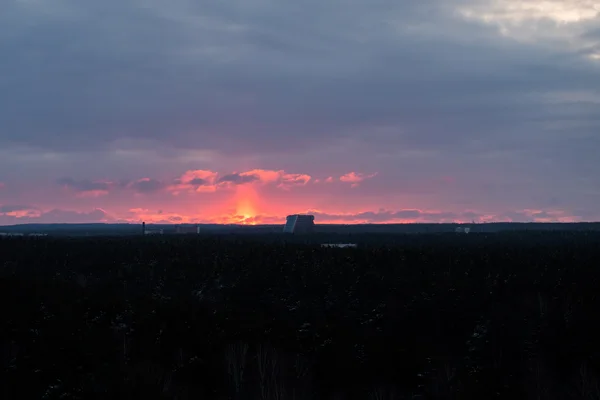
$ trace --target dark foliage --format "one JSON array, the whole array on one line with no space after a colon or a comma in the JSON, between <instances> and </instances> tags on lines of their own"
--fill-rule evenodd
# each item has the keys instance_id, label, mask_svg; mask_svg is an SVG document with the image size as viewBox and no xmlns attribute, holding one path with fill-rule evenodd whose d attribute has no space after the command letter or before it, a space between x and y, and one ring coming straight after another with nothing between
<instances>
[{"instance_id":1,"label":"dark foliage","mask_svg":"<svg viewBox=\"0 0 600 400\"><path fill-rule=\"evenodd\" d=\"M380 236L356 237L361 246L355 249L327 249L311 243L315 238L270 236L70 238L13 238L0 240L0 398L73 399L398 399L600 399L600 324L596 323L600 301L600 234L591 232L522 232L500 234Z\"/></svg>"}]
</instances>

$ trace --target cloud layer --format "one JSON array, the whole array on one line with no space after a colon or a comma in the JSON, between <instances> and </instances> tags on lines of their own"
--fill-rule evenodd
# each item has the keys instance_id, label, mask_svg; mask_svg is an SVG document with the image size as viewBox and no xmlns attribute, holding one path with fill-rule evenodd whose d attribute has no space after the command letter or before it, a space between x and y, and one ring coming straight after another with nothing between
<instances>
[{"instance_id":1,"label":"cloud layer","mask_svg":"<svg viewBox=\"0 0 600 400\"><path fill-rule=\"evenodd\" d=\"M383 221L460 218L471 211L482 218L567 218L587 220L600 218L600 133L600 5L594 0L429 0L402 2L389 0L317 1L238 0L227 2L108 0L96 3L63 0L53 2L8 0L0 13L0 45L3 49L0 78L0 205L30 204L40 213L15 216L17 211L0 212L0 224L54 217L58 221L138 218L128 210L146 210L153 215L210 220L245 209L246 217L261 212L265 220L304 210L322 210L322 220ZM421 210L419 217L409 218L403 210Z\"/></svg>"}]
</instances>

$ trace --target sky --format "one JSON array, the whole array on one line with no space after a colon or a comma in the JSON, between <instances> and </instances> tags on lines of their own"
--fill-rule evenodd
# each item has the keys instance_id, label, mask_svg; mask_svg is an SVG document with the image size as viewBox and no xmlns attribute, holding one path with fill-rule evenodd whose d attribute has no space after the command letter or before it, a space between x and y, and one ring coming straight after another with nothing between
<instances>
[{"instance_id":1,"label":"sky","mask_svg":"<svg viewBox=\"0 0 600 400\"><path fill-rule=\"evenodd\" d=\"M299 1L277 0L2 0L0 10L0 225L61 222L283 223L288 213L312 213L319 223L354 223L536 221L600 221L600 0L307 0Z\"/></svg>"}]
</instances>

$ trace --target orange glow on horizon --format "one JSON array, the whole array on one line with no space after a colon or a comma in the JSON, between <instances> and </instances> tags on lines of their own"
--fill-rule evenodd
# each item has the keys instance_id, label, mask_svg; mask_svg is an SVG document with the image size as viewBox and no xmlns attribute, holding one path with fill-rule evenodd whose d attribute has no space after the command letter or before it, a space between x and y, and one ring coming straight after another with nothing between
<instances>
[{"instance_id":1,"label":"orange glow on horizon","mask_svg":"<svg viewBox=\"0 0 600 400\"><path fill-rule=\"evenodd\" d=\"M378 173L352 171L341 175L321 175L316 177L297 171L290 172L282 169L251 169L246 171L226 173L208 170L190 169L177 176L156 179L145 177L130 181L97 180L91 181L65 180L62 185L64 195L77 199L73 209L64 208L66 199L53 199L54 205L45 204L45 208L16 206L0 203L0 217L7 223L28 223L44 221L61 222L61 219L101 222L172 224L212 224L275 225L284 224L286 215L295 214L314 214L316 224L362 224L508 222L576 222L584 219L565 209L510 208L495 212L496 205L487 210L475 209L437 209L435 200L408 193L378 198L367 187L364 193L352 189L360 187L368 180L376 177ZM427 189L430 185L451 184L455 179L443 176L437 180L425 183L417 189ZM46 194L40 191L34 198L41 198ZM100 203L107 211L97 211ZM0 189L6 186L0 181Z\"/></svg>"},{"instance_id":2,"label":"orange glow on horizon","mask_svg":"<svg viewBox=\"0 0 600 400\"><path fill-rule=\"evenodd\" d=\"M257 209L260 201L259 196L255 188L251 185L239 185L236 189L236 193L234 199L235 203L236 215L243 218L240 223L254 225L256 224Z\"/></svg>"},{"instance_id":3,"label":"orange glow on horizon","mask_svg":"<svg viewBox=\"0 0 600 400\"><path fill-rule=\"evenodd\" d=\"M277 208L265 206L264 201L260 201L258 194L251 187L239 188L232 203L221 212L216 212L212 214L197 214L191 215L184 212L180 213L156 213L146 209L130 209L132 217L126 218L127 222L136 223L143 221L150 223L209 223L246 225L277 224L284 224L286 215L297 213L315 214L317 224L403 224L426 223L471 223L512 222L511 218L506 216L481 213L477 218L455 218L444 216L441 211L433 210L417 210L422 213L423 217L399 218L377 218L378 213L373 213L375 218L372 219L363 215L369 211L343 212L337 212L330 210L303 209L295 207L285 207ZM523 210L523 214L529 217L531 222L578 222L579 218L560 211L549 211L542 217ZM547 214L553 215L551 219Z\"/></svg>"}]
</instances>

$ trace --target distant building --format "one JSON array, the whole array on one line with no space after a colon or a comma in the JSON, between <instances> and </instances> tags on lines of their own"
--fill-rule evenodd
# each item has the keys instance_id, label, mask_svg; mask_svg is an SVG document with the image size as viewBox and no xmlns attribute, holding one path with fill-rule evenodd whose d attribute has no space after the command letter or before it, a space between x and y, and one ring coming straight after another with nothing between
<instances>
[{"instance_id":1,"label":"distant building","mask_svg":"<svg viewBox=\"0 0 600 400\"><path fill-rule=\"evenodd\" d=\"M145 235L160 235L164 234L164 230L162 229L147 229L146 224L145 222L142 222L142 234Z\"/></svg>"},{"instance_id":2,"label":"distant building","mask_svg":"<svg viewBox=\"0 0 600 400\"><path fill-rule=\"evenodd\" d=\"M200 227L197 225L180 225L176 227L176 233L181 234L196 234L200 233Z\"/></svg>"},{"instance_id":3,"label":"distant building","mask_svg":"<svg viewBox=\"0 0 600 400\"><path fill-rule=\"evenodd\" d=\"M356 248L357 246L357 244L351 243L332 243L328 244L321 244L321 247L330 248Z\"/></svg>"},{"instance_id":4,"label":"distant building","mask_svg":"<svg viewBox=\"0 0 600 400\"><path fill-rule=\"evenodd\" d=\"M457 227L455 230L456 233L463 233L468 234L470 231L470 227Z\"/></svg>"},{"instance_id":5,"label":"distant building","mask_svg":"<svg viewBox=\"0 0 600 400\"><path fill-rule=\"evenodd\" d=\"M285 225L283 229L283 233L312 233L314 230L314 215L302 215L296 214L287 216Z\"/></svg>"}]
</instances>

